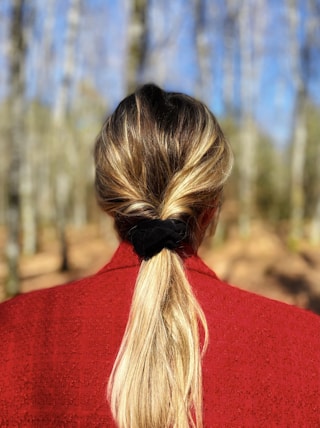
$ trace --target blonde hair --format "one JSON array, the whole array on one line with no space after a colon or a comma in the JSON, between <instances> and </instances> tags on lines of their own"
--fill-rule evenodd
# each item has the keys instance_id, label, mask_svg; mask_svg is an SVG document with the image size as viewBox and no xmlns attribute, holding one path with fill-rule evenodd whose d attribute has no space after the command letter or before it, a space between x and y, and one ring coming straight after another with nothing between
<instances>
[{"instance_id":1,"label":"blonde hair","mask_svg":"<svg viewBox=\"0 0 320 428\"><path fill-rule=\"evenodd\" d=\"M97 199L103 210L112 215L120 237L124 240L128 239L128 231L142 220L151 219L177 219L187 222L187 236L184 248L178 252L164 249L148 260L142 260L136 283L126 330L109 380L107 395L114 418L120 428L167 428L202 427L202 381L201 358L209 341L206 320L202 310L194 295L184 270L183 259L190 251L196 252L202 240L209 221L219 204L222 187L230 172L232 164L231 150L215 118L205 105L184 94L162 91L157 85L146 85L122 101L114 112L105 122L96 142L95 150ZM203 330L203 345L201 350L199 324Z\"/></svg>"}]
</instances>

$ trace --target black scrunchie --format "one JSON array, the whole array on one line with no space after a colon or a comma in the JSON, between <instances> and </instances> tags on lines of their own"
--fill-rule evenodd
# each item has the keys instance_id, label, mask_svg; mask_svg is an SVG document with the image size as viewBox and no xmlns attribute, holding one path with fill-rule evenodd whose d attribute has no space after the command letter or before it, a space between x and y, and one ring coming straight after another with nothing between
<instances>
[{"instance_id":1,"label":"black scrunchie","mask_svg":"<svg viewBox=\"0 0 320 428\"><path fill-rule=\"evenodd\" d=\"M186 231L187 227L186 223L180 220L170 219L163 220L155 219L153 220L144 220L138 223L137 225L130 229L127 236L129 241L133 244L135 252L142 258L146 260L149 259L160 252L164 248L172 250L176 249L186 237Z\"/></svg>"}]
</instances>

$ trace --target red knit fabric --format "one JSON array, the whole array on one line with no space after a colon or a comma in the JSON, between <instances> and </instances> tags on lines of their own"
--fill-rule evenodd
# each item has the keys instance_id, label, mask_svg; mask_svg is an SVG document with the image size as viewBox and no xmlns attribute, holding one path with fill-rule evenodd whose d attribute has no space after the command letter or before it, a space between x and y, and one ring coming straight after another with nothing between
<instances>
[{"instance_id":1,"label":"red knit fabric","mask_svg":"<svg viewBox=\"0 0 320 428\"><path fill-rule=\"evenodd\" d=\"M22 295L0 305L0 426L14 428L87 427L114 427L105 396L107 381L125 329L139 261L128 244L122 243L111 262L94 276L65 285ZM197 256L191 256L185 263L189 279L206 315L209 328L210 344L203 362L204 384L204 415L205 427L320 427L320 318L311 313L240 290L222 282Z\"/></svg>"}]
</instances>

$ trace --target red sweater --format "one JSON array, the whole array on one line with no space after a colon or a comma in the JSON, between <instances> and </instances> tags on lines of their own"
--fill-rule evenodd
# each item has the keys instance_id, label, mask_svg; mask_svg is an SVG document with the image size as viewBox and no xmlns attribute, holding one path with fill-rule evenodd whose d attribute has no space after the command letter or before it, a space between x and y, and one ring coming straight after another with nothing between
<instances>
[{"instance_id":1,"label":"red sweater","mask_svg":"<svg viewBox=\"0 0 320 428\"><path fill-rule=\"evenodd\" d=\"M134 285L139 266L138 259L128 244L122 243L111 262L95 275L69 284L22 295L0 305L0 427L38 428L63 427L114 427L105 396L107 381L125 329ZM297 427L320 428L320 318L311 313L240 290L223 282L195 255L185 261L187 274L206 316L209 328L210 343L203 362L204 384L204 415L205 427Z\"/></svg>"}]
</instances>

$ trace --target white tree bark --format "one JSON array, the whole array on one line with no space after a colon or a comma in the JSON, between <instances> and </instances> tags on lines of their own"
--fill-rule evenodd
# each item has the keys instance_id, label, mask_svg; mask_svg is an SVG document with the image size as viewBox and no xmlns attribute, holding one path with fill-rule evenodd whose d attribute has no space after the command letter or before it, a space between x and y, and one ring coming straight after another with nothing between
<instances>
[{"instance_id":1,"label":"white tree bark","mask_svg":"<svg viewBox=\"0 0 320 428\"><path fill-rule=\"evenodd\" d=\"M35 151L39 154L37 161L37 185L35 190L35 194L38 217L39 224L50 224L55 216L53 214L54 198L52 194L52 156L52 151L55 143L50 121L48 120L45 128L40 131L36 136L35 146L41 148ZM48 94L48 88L50 88L53 80L54 60L53 42L54 38L54 28L56 13L55 8L56 4L56 0L47 0L44 6L43 0L38 0L38 9L43 7L45 11L41 34L42 36L40 40L34 40L33 45L37 45L38 53L35 63L35 67L38 73L36 93L39 100L43 100ZM36 115L35 109L31 120L35 128L39 129L39 119ZM47 144L41 144L46 138Z\"/></svg>"},{"instance_id":2,"label":"white tree bark","mask_svg":"<svg viewBox=\"0 0 320 428\"><path fill-rule=\"evenodd\" d=\"M35 165L33 161L33 142L29 133L25 137L24 141L25 145L24 150L23 163L21 169L21 213L22 243L22 253L29 255L35 254L37 247L37 226L36 207L33 171L34 171Z\"/></svg>"},{"instance_id":3,"label":"white tree bark","mask_svg":"<svg viewBox=\"0 0 320 428\"><path fill-rule=\"evenodd\" d=\"M62 67L62 74L59 87L58 87L56 100L53 113L53 121L55 128L55 148L54 153L55 163L54 167L55 183L55 196L56 206L57 226L61 248L61 270L68 270L69 266L66 232L66 224L67 208L70 197L72 168L76 155L67 127L66 117L68 114L72 83L75 69L75 49L80 20L80 12L81 0L70 0L66 28L64 59Z\"/></svg>"},{"instance_id":4,"label":"white tree bark","mask_svg":"<svg viewBox=\"0 0 320 428\"><path fill-rule=\"evenodd\" d=\"M202 100L206 102L210 101L208 94L208 89L210 88L212 76L210 63L212 52L210 52L210 45L206 26L206 22L205 18L207 11L206 6L206 2L203 0L193 0L194 2L195 32L196 48L197 58L199 70L199 76L196 87L196 96Z\"/></svg>"},{"instance_id":5,"label":"white tree bark","mask_svg":"<svg viewBox=\"0 0 320 428\"><path fill-rule=\"evenodd\" d=\"M305 202L304 191L303 186L307 139L306 112L306 82L304 78L302 69L303 65L302 51L303 47L301 47L298 34L300 22L299 21L298 6L296 0L287 0L287 5L290 33L290 46L289 50L291 59L292 69L292 74L296 92L295 112L294 116L292 134L292 153L291 166L290 219L290 239L295 241L301 238L303 231L303 225Z\"/></svg>"},{"instance_id":6,"label":"white tree bark","mask_svg":"<svg viewBox=\"0 0 320 428\"><path fill-rule=\"evenodd\" d=\"M239 2L236 0L226 0L226 13L224 31L224 47L223 70L223 96L227 114L232 115L234 101L235 69L235 61L234 54L236 47L236 38L239 9Z\"/></svg>"},{"instance_id":7,"label":"white tree bark","mask_svg":"<svg viewBox=\"0 0 320 428\"><path fill-rule=\"evenodd\" d=\"M320 174L318 171L317 195L317 199L311 221L310 236L310 241L315 245L319 245L320 243ZM317 155L316 153L317 160L317 164L319 167L320 163L320 143L317 148Z\"/></svg>"},{"instance_id":8,"label":"white tree bark","mask_svg":"<svg viewBox=\"0 0 320 428\"><path fill-rule=\"evenodd\" d=\"M317 193L316 198L317 198L314 211L312 215L310 233L311 231L310 241L315 245L320 245L320 166L320 144L318 143L316 155L318 168L317 173ZM320 16L320 4L317 5L315 0L309 0L309 11L310 17L308 23L308 38L311 39L318 33L316 31L319 24Z\"/></svg>"},{"instance_id":9,"label":"white tree bark","mask_svg":"<svg viewBox=\"0 0 320 428\"><path fill-rule=\"evenodd\" d=\"M65 116L68 110L70 97L70 93L75 69L75 47L79 29L81 0L70 0L68 13L66 27L67 25L66 31L64 57L62 68L62 75L58 89L53 115L55 124L59 125L65 121Z\"/></svg>"},{"instance_id":10,"label":"white tree bark","mask_svg":"<svg viewBox=\"0 0 320 428\"><path fill-rule=\"evenodd\" d=\"M21 209L20 180L21 174L22 146L24 139L24 119L25 113L24 90L24 77L25 43L23 29L23 11L25 3L24 0L14 0L12 3L12 12L10 37L11 47L9 56L10 68L10 119L11 124L10 131L10 157L8 173L8 194L7 217L7 227L8 233L6 251L8 267L8 275L6 285L6 295L11 296L18 294L20 290L19 275L19 264L20 246L19 235L20 229L19 225Z\"/></svg>"},{"instance_id":11,"label":"white tree bark","mask_svg":"<svg viewBox=\"0 0 320 428\"><path fill-rule=\"evenodd\" d=\"M128 94L134 91L139 81L145 64L147 52L147 39L148 35L147 22L147 13L149 6L149 0L135 0L124 6L129 8L130 23L128 31L128 38L129 42L128 53L127 82ZM129 0L123 0L126 2Z\"/></svg>"},{"instance_id":12,"label":"white tree bark","mask_svg":"<svg viewBox=\"0 0 320 428\"><path fill-rule=\"evenodd\" d=\"M259 0L254 3L248 0L243 1L239 11L239 41L241 68L241 101L242 131L240 136L241 140L241 152L239 162L239 172L240 174L239 187L240 211L239 222L240 233L244 236L250 235L250 228L254 207L254 200L256 168L256 152L257 138L253 112L255 103L257 100L257 91L261 64L260 57L263 47L262 43L264 38L263 33L265 28L263 18L266 11L264 9L264 0Z\"/></svg>"},{"instance_id":13,"label":"white tree bark","mask_svg":"<svg viewBox=\"0 0 320 428\"><path fill-rule=\"evenodd\" d=\"M51 75L51 71L53 67L52 60L53 39L54 33L55 11L56 0L46 0L45 5L45 9L46 11L43 24L42 31L42 37L39 41L39 50L40 54L38 58L38 75L37 90L38 98L42 98L45 93L50 82ZM38 8L42 7L38 3ZM38 0L40 4L41 1L42 0Z\"/></svg>"},{"instance_id":14,"label":"white tree bark","mask_svg":"<svg viewBox=\"0 0 320 428\"><path fill-rule=\"evenodd\" d=\"M29 120L29 127L27 121L25 124L25 131L24 141L21 149L23 161L21 165L21 178L20 182L21 202L21 218L22 240L22 253L25 254L31 255L35 253L37 249L37 218L35 196L35 176L36 164L35 160L37 156L37 150L34 144L35 142L35 134L31 128ZM23 30L26 45L31 46L32 32L34 24L35 10L32 8L29 12L29 18L25 24ZM37 70L34 66L33 71L36 75Z\"/></svg>"}]
</instances>

